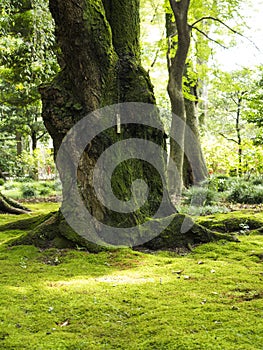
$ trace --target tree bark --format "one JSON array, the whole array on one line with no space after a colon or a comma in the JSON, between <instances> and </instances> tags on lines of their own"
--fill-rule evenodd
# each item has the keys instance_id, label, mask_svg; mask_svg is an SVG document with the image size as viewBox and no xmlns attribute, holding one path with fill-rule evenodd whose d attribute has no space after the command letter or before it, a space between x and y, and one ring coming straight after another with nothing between
<instances>
[{"instance_id":1,"label":"tree bark","mask_svg":"<svg viewBox=\"0 0 263 350\"><path fill-rule=\"evenodd\" d=\"M246 93L244 92L240 92L242 93L238 96L237 103L236 122L235 128L236 128L237 139L238 149L238 176L242 176L243 171L242 166L242 157L243 159L242 150L242 140L240 128L240 124L241 112L243 96Z\"/></svg>"},{"instance_id":2,"label":"tree bark","mask_svg":"<svg viewBox=\"0 0 263 350\"><path fill-rule=\"evenodd\" d=\"M20 132L16 132L16 144L17 152L17 156L21 156L22 152L22 136Z\"/></svg>"}]
</instances>

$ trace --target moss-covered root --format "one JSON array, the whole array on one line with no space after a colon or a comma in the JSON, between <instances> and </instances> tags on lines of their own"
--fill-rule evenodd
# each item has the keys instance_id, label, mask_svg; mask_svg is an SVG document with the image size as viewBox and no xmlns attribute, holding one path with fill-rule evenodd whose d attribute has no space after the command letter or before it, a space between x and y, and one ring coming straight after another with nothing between
<instances>
[{"instance_id":1,"label":"moss-covered root","mask_svg":"<svg viewBox=\"0 0 263 350\"><path fill-rule=\"evenodd\" d=\"M212 231L198 224L194 223L192 219L185 215L179 214L175 214L173 220L165 230L159 235L153 239L143 245L143 247L153 250L175 249L179 247L183 247L190 248L197 244L207 243L212 241L225 240L238 242L238 239L233 235L229 234L225 234Z\"/></svg>"},{"instance_id":2,"label":"moss-covered root","mask_svg":"<svg viewBox=\"0 0 263 350\"><path fill-rule=\"evenodd\" d=\"M88 241L84 238L80 236L68 225L60 212L53 213L46 217L46 220L42 217L39 224L36 226L37 222L32 223L34 228L25 234L11 241L10 245L34 245L41 248L49 248L53 247L58 248L72 248L83 247L92 252L98 252L107 249L112 249L112 246L106 247L102 245L97 245ZM175 214L169 226L163 230L163 232L153 239L145 243L143 247L154 250L167 249L175 249L179 247L184 247L188 248L193 245L215 241L222 239L230 241L239 241L232 235L214 232L198 224L195 224L190 217L179 214ZM162 225L164 228L164 222L167 218L152 220L153 227L156 228L156 225Z\"/></svg>"},{"instance_id":3,"label":"moss-covered root","mask_svg":"<svg viewBox=\"0 0 263 350\"><path fill-rule=\"evenodd\" d=\"M96 253L100 251L105 250L105 247L97 245L88 241L74 232L74 231L66 222L60 211L47 215L46 219L40 218L41 222L35 226L36 222L32 223L34 225L32 229L28 232L17 238L8 243L10 246L19 245L33 245L40 248L45 249L54 247L59 249L68 248L75 248L82 247L87 249L88 251ZM29 218L28 220L23 220L28 222Z\"/></svg>"},{"instance_id":4,"label":"moss-covered root","mask_svg":"<svg viewBox=\"0 0 263 350\"><path fill-rule=\"evenodd\" d=\"M0 193L0 213L14 214L18 215L28 213L30 210L13 200L4 196L4 195Z\"/></svg>"}]
</instances>

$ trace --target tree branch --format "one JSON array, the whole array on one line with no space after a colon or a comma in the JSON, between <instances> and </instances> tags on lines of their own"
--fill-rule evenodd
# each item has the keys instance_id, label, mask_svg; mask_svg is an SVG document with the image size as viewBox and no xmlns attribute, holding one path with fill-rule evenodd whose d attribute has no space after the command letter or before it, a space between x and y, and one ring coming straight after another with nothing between
<instances>
[{"instance_id":1,"label":"tree branch","mask_svg":"<svg viewBox=\"0 0 263 350\"><path fill-rule=\"evenodd\" d=\"M218 22L224 26L229 30L233 32L233 33L238 35L244 38L254 45L257 50L260 51L260 50L254 42L246 36L237 31L229 26L221 20L215 17L209 16L204 16L193 23L193 24L189 26L196 29L195 25L204 20L212 20Z\"/></svg>"},{"instance_id":2,"label":"tree branch","mask_svg":"<svg viewBox=\"0 0 263 350\"><path fill-rule=\"evenodd\" d=\"M238 141L234 139L230 138L229 138L222 133L219 132L218 134L227 140L230 141L234 142L238 144Z\"/></svg>"},{"instance_id":3,"label":"tree branch","mask_svg":"<svg viewBox=\"0 0 263 350\"><path fill-rule=\"evenodd\" d=\"M191 28L196 30L206 37L207 39L213 42L214 42L225 49L226 49L228 48L216 40L211 38L212 37L209 37L206 33L202 31L198 28L194 26L191 26Z\"/></svg>"},{"instance_id":4,"label":"tree branch","mask_svg":"<svg viewBox=\"0 0 263 350\"><path fill-rule=\"evenodd\" d=\"M46 131L44 132L35 139L40 140L47 132Z\"/></svg>"}]
</instances>

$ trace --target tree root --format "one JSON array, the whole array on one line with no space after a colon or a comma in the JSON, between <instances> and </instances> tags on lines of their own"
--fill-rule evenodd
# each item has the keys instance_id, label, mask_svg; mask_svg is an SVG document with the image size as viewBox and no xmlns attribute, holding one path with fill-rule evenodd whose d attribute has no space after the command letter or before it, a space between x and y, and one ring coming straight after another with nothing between
<instances>
[{"instance_id":1,"label":"tree root","mask_svg":"<svg viewBox=\"0 0 263 350\"><path fill-rule=\"evenodd\" d=\"M76 248L81 247L95 253L105 250L116 249L116 246L104 246L89 242L84 238L78 235L67 223L63 216L60 212L49 214L43 222L44 217L42 216L41 223L37 224L37 220L32 224L36 225L28 232L30 221L27 221L28 225L22 226L27 232L21 236L9 242L9 245L34 245L43 249L54 247L57 248ZM175 214L173 219L169 226L160 234L156 237L145 243L142 246L133 248L145 248L153 250L175 250L178 248L187 248L189 251L189 246L191 247L198 244L207 243L212 241L225 240L238 242L238 239L234 235L214 232L198 224L194 223L190 217L179 214ZM189 228L186 232L181 232L182 223L186 222ZM21 223L16 227L14 222L12 229L20 227L21 230ZM161 223L162 223L162 219L154 219Z\"/></svg>"},{"instance_id":2,"label":"tree root","mask_svg":"<svg viewBox=\"0 0 263 350\"><path fill-rule=\"evenodd\" d=\"M0 193L0 213L14 214L17 215L24 214L30 212L30 210L13 200L9 198Z\"/></svg>"}]
</instances>

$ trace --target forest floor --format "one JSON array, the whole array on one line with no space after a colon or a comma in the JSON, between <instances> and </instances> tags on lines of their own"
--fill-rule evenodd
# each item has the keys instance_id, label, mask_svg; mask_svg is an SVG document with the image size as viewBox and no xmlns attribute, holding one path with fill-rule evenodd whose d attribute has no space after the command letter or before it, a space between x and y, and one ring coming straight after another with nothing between
<instances>
[{"instance_id":1,"label":"forest floor","mask_svg":"<svg viewBox=\"0 0 263 350\"><path fill-rule=\"evenodd\" d=\"M239 232L239 243L222 241L198 246L190 253L183 255L178 255L173 252L158 252L147 254L129 249L123 249L95 254L80 250L40 250L32 246L7 247L6 241L22 233L17 230L0 232L0 295L1 299L0 312L0 349L75 350L81 349L178 350L183 349L224 350L258 350L263 348L263 235L249 234L248 228ZM34 212L19 217L21 219L49 212L58 208L57 203L36 203L28 205ZM225 224L228 217L232 213L199 218L204 223L214 220ZM11 215L0 215L0 226L19 219ZM246 210L238 214L246 225ZM263 221L262 211L256 215Z\"/></svg>"}]
</instances>

